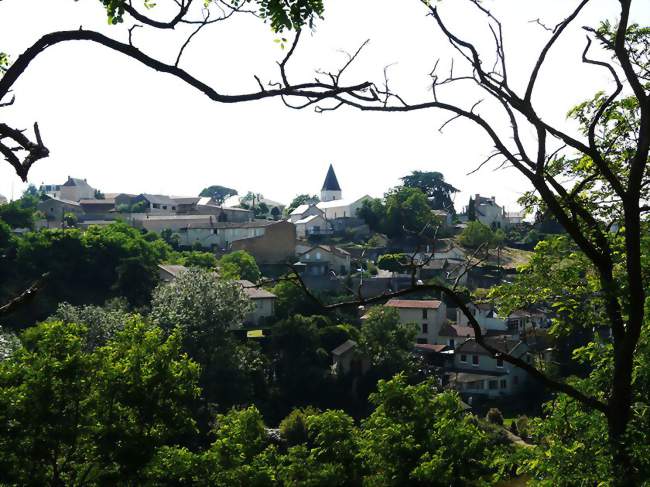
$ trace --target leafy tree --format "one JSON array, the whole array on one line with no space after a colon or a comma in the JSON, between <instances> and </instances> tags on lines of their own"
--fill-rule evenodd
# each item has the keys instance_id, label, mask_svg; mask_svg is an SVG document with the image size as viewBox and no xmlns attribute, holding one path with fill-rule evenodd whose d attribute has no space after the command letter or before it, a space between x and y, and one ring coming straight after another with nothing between
<instances>
[{"instance_id":1,"label":"leafy tree","mask_svg":"<svg viewBox=\"0 0 650 487\"><path fill-rule=\"evenodd\" d=\"M278 318L283 319L299 314L307 316L308 315L316 314L322 311L318 304L311 299L298 284L290 281L279 281L270 291L276 295L275 314Z\"/></svg>"},{"instance_id":2,"label":"leafy tree","mask_svg":"<svg viewBox=\"0 0 650 487\"><path fill-rule=\"evenodd\" d=\"M330 369L330 359L328 351L323 349L320 339L319 328L330 324L329 320L321 316L306 317L301 315L294 315L275 324L271 330L271 347L278 397L274 400L276 408L280 410L283 415L295 406L312 405L318 407L328 404L332 399L328 396L331 384L327 382L328 373Z\"/></svg>"},{"instance_id":3,"label":"leafy tree","mask_svg":"<svg viewBox=\"0 0 650 487\"><path fill-rule=\"evenodd\" d=\"M34 209L27 207L27 208L22 205L22 200L18 200L0 206L0 219L13 228L33 228L34 222Z\"/></svg>"},{"instance_id":4,"label":"leafy tree","mask_svg":"<svg viewBox=\"0 0 650 487\"><path fill-rule=\"evenodd\" d=\"M499 240L502 241L505 236L502 231L498 236L489 227L478 221L469 221L459 236L459 242L464 246L470 248L477 248L482 246L486 249L495 245Z\"/></svg>"},{"instance_id":5,"label":"leafy tree","mask_svg":"<svg viewBox=\"0 0 650 487\"><path fill-rule=\"evenodd\" d=\"M482 477L486 479L490 473L490 462L500 447L479 426L475 419L464 413L458 396L453 392L437 393L434 382L428 381L414 386L408 385L403 375L398 375L390 381L380 381L377 393L371 395L371 400L376 408L370 416L362 422L360 437L360 455L366 474L363 484L379 486L422 485L440 486L455 485L475 485Z\"/></svg>"},{"instance_id":6,"label":"leafy tree","mask_svg":"<svg viewBox=\"0 0 650 487\"><path fill-rule=\"evenodd\" d=\"M362 206L357 211L357 216L365 221L365 223L369 226L371 230L378 232L385 232L384 223L386 216L386 212L385 207L381 199L375 198L370 199L367 199L362 202Z\"/></svg>"},{"instance_id":7,"label":"leafy tree","mask_svg":"<svg viewBox=\"0 0 650 487\"><path fill-rule=\"evenodd\" d=\"M408 369L410 361L411 353L417 332L417 325L400 323L399 314L395 308L379 306L370 309L362 325L360 335L360 348L369 358L372 365L382 371L385 376L390 376L400 371Z\"/></svg>"},{"instance_id":8,"label":"leafy tree","mask_svg":"<svg viewBox=\"0 0 650 487\"><path fill-rule=\"evenodd\" d=\"M63 220L66 226L67 227L72 228L76 227L78 222L78 218L76 214L69 212L68 212L63 215Z\"/></svg>"},{"instance_id":9,"label":"leafy tree","mask_svg":"<svg viewBox=\"0 0 650 487\"><path fill-rule=\"evenodd\" d=\"M405 187L420 189L428 198L432 209L445 210L455 215L455 211L451 195L459 190L444 180L444 175L439 172L430 172L414 171L409 175L401 178Z\"/></svg>"},{"instance_id":10,"label":"leafy tree","mask_svg":"<svg viewBox=\"0 0 650 487\"><path fill-rule=\"evenodd\" d=\"M435 228L435 220L431 211L426 195L418 188L399 187L386 194L385 198L386 212L385 232L390 236L398 236L402 235L406 232L417 233L424 232L432 235Z\"/></svg>"},{"instance_id":11,"label":"leafy tree","mask_svg":"<svg viewBox=\"0 0 650 487\"><path fill-rule=\"evenodd\" d=\"M231 196L238 195L238 191L234 189L223 186L217 185L213 185L203 189L198 196L203 197L208 197L213 198L221 206L225 200Z\"/></svg>"},{"instance_id":12,"label":"leafy tree","mask_svg":"<svg viewBox=\"0 0 650 487\"><path fill-rule=\"evenodd\" d=\"M396 273L402 272L407 266L408 261L406 259L406 255L402 253L398 253L396 254L384 254L380 256L377 262L377 266L381 269Z\"/></svg>"},{"instance_id":13,"label":"leafy tree","mask_svg":"<svg viewBox=\"0 0 650 487\"><path fill-rule=\"evenodd\" d=\"M318 195L300 194L294 198L286 209L287 214L289 214L299 206L306 204L316 204L320 202Z\"/></svg>"},{"instance_id":14,"label":"leafy tree","mask_svg":"<svg viewBox=\"0 0 650 487\"><path fill-rule=\"evenodd\" d=\"M180 353L180 335L174 334L165 339L161 330L145 324L135 317L106 345L91 352L86 352L85 329L82 325L48 322L27 330L22 337L23 346L0 364L0 482L24 485L69 485L77 483L104 484L138 484L139 473L158 448L193 430L194 426L187 406L198 394L196 383L199 368Z\"/></svg>"},{"instance_id":15,"label":"leafy tree","mask_svg":"<svg viewBox=\"0 0 650 487\"><path fill-rule=\"evenodd\" d=\"M349 486L358 485L360 478L357 457L356 429L352 418L341 411L330 410L322 413L312 412L304 416L305 437L302 443L289 448L286 454L281 459L277 474L283 485L290 486Z\"/></svg>"},{"instance_id":16,"label":"leafy tree","mask_svg":"<svg viewBox=\"0 0 650 487\"><path fill-rule=\"evenodd\" d=\"M220 487L263 487L274 484L277 455L277 450L270 446L261 414L254 406L240 410L233 410L226 414L217 416L213 433L215 440L205 452L193 453L185 448L171 447L159 449L157 456L147 469L148 480L153 485L177 485L189 482Z\"/></svg>"},{"instance_id":17,"label":"leafy tree","mask_svg":"<svg viewBox=\"0 0 650 487\"><path fill-rule=\"evenodd\" d=\"M475 221L476 219L476 204L475 200L471 197L470 196L469 203L467 209L467 215L468 221Z\"/></svg>"},{"instance_id":18,"label":"leafy tree","mask_svg":"<svg viewBox=\"0 0 650 487\"><path fill-rule=\"evenodd\" d=\"M221 277L225 279L244 279L256 283L261 276L260 270L253 256L244 250L239 250L225 255L220 259L218 264Z\"/></svg>"},{"instance_id":19,"label":"leafy tree","mask_svg":"<svg viewBox=\"0 0 650 487\"><path fill-rule=\"evenodd\" d=\"M74 306L67 303L61 303L54 314L48 321L83 324L86 328L85 339L85 343L88 350L92 350L98 347L105 345L121 331L124 329L125 325L131 316L127 310L126 303L121 300L114 300L102 307L90 305L78 306Z\"/></svg>"},{"instance_id":20,"label":"leafy tree","mask_svg":"<svg viewBox=\"0 0 650 487\"><path fill-rule=\"evenodd\" d=\"M181 274L172 282L158 286L154 291L151 306L151 319L164 329L170 332L176 328L181 330L186 349L202 363L214 348L224 341L229 330L240 328L246 315L251 310L251 304L239 285L220 279L215 273L195 268Z\"/></svg>"}]
</instances>

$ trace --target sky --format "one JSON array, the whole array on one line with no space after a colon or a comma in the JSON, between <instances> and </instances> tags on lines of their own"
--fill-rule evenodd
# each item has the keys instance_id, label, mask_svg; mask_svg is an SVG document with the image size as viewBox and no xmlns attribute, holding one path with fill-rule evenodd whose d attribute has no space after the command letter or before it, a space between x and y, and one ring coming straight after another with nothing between
<instances>
[{"instance_id":1,"label":"sky","mask_svg":"<svg viewBox=\"0 0 650 487\"><path fill-rule=\"evenodd\" d=\"M329 164L333 164L345 197L380 196L413 170L443 172L445 179L459 189L454 203L460 211L472 194L493 195L509 210L517 209L516 199L531 186L513 168L497 169L494 164L468 175L492 150L491 140L470 123L457 121L438 131L449 115L433 109L399 114L362 112L348 107L320 114L310 109L292 110L276 99L226 105L217 103L175 78L154 71L104 47L82 42L70 42L53 47L40 54L15 85L16 104L2 110L0 119L13 127L30 128L37 121L51 156L32 166L29 183L62 184L68 176L86 178L92 186L106 192L196 195L204 187L215 184L258 193L270 199L287 203L297 194L319 192ZM387 65L391 87L411 103L431 100L428 74L438 58L441 75L446 73L454 53L418 0L325 0L324 19L317 22L314 31L303 37L287 69L293 83L312 80L317 70L335 70L346 60L342 51L353 52L368 38L370 42L345 75L345 82L383 81L383 69ZM276 63L286 54L274 40L291 34L275 35L263 21L250 15L237 15L203 29L185 51L180 66L224 94L258 91L254 75L267 82L280 78ZM535 90L534 100L539 114L569 131L575 128L565 115L571 106L612 85L605 70L579 62L586 38L580 26L596 26L600 19L617 19L617 0L593 0L550 53ZM99 31L124 42L128 37L127 30L134 22L127 17L123 25L109 26L99 0L1 0L0 5L0 49L14 58L47 32L80 28ZM488 0L483 3L502 19L511 85L521 93L539 50L550 34L530 20L539 18L551 26L566 16L578 2L574 0ZM439 11L454 31L475 42L490 61L494 49L484 20L462 0L442 0ZM174 31L158 32L148 27L134 30L134 44L150 55L171 63L191 30L184 26ZM483 96L467 83L446 89L440 98L469 108ZM25 187L7 163L0 162L0 194L18 197ZM478 110L498 128L506 128L502 112L486 100ZM650 25L650 0L635 0L632 21ZM173 16L172 0L160 0L150 14L162 20ZM455 74L467 72L465 65L456 59Z\"/></svg>"}]
</instances>

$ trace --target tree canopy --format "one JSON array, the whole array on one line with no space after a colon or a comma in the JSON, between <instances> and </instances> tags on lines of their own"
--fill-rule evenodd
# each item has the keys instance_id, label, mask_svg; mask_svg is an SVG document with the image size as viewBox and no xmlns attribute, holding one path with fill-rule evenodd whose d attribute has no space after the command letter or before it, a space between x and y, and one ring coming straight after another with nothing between
<instances>
[{"instance_id":1,"label":"tree canopy","mask_svg":"<svg viewBox=\"0 0 650 487\"><path fill-rule=\"evenodd\" d=\"M455 210L452 198L453 193L460 191L444 180L444 175L439 172L414 171L409 175L401 178L405 187L420 189L428 198L432 209L444 210L455 215Z\"/></svg>"}]
</instances>

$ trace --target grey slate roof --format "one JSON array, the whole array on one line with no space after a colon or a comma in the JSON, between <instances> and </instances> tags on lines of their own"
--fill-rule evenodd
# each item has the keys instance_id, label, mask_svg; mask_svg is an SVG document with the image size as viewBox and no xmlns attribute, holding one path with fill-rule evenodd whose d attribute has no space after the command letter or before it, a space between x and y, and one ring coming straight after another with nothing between
<instances>
[{"instance_id":1,"label":"grey slate roof","mask_svg":"<svg viewBox=\"0 0 650 487\"><path fill-rule=\"evenodd\" d=\"M341 189L334 171L332 164L330 164L322 189L324 191L341 191Z\"/></svg>"},{"instance_id":2,"label":"grey slate roof","mask_svg":"<svg viewBox=\"0 0 650 487\"><path fill-rule=\"evenodd\" d=\"M342 344L335 348L331 353L334 355L342 355L358 345L357 344L356 342L348 339Z\"/></svg>"},{"instance_id":3,"label":"grey slate roof","mask_svg":"<svg viewBox=\"0 0 650 487\"><path fill-rule=\"evenodd\" d=\"M68 177L68 180L61 186L65 186L69 187L71 186L84 187L89 187L88 183L84 180L79 178L76 178Z\"/></svg>"},{"instance_id":4,"label":"grey slate roof","mask_svg":"<svg viewBox=\"0 0 650 487\"><path fill-rule=\"evenodd\" d=\"M174 205L175 203L169 196L163 195L142 194L141 196L151 203L153 204Z\"/></svg>"}]
</instances>

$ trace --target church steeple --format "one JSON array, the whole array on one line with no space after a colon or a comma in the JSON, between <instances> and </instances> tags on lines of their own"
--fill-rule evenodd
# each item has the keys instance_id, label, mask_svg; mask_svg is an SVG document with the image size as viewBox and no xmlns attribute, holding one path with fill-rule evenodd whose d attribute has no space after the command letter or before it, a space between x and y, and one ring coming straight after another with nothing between
<instances>
[{"instance_id":1,"label":"church steeple","mask_svg":"<svg viewBox=\"0 0 650 487\"><path fill-rule=\"evenodd\" d=\"M338 200L342 198L342 192L338 181L333 168L332 164L330 164L328 171L321 190L321 201L327 201Z\"/></svg>"}]
</instances>

